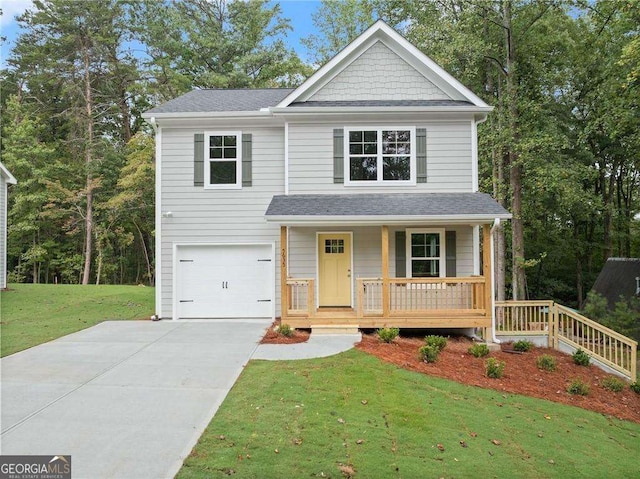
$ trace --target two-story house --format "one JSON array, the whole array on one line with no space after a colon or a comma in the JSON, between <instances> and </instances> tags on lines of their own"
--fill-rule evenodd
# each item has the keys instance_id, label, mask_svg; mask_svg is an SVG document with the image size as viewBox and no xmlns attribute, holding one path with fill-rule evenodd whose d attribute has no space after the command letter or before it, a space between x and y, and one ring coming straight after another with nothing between
<instances>
[{"instance_id":1,"label":"two-story house","mask_svg":"<svg viewBox=\"0 0 640 479\"><path fill-rule=\"evenodd\" d=\"M304 328L327 325L470 328L491 326L492 300L490 226L511 215L488 195L478 192L477 127L493 109L382 21L378 21L296 89L195 90L145 113L144 117L156 128L157 262L156 314L163 319L203 318L280 317L293 327Z\"/></svg>"}]
</instances>

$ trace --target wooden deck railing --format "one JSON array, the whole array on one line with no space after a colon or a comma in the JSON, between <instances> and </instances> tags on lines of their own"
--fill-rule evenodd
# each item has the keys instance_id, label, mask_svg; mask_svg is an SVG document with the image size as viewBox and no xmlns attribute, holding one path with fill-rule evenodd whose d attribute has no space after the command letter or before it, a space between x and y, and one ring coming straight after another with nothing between
<instances>
[{"instance_id":1,"label":"wooden deck railing","mask_svg":"<svg viewBox=\"0 0 640 479\"><path fill-rule=\"evenodd\" d=\"M485 313L484 277L462 277L458 278L389 278L389 316L416 316L434 314L441 314L445 311L455 314ZM373 279L357 279L358 311L365 315L379 315L383 313L383 280L379 278Z\"/></svg>"},{"instance_id":2,"label":"wooden deck railing","mask_svg":"<svg viewBox=\"0 0 640 479\"><path fill-rule=\"evenodd\" d=\"M287 297L288 301L287 316L299 316L312 317L315 311L315 279L288 279L286 283L287 284L288 292Z\"/></svg>"},{"instance_id":3,"label":"wooden deck railing","mask_svg":"<svg viewBox=\"0 0 640 479\"><path fill-rule=\"evenodd\" d=\"M637 378L637 342L618 333L568 308L550 301L508 301L504 302L496 302L496 334L501 335L515 336L519 335L540 336L548 336L548 345L558 350L560 341L575 348L581 348L598 361L628 377L634 382Z\"/></svg>"}]
</instances>

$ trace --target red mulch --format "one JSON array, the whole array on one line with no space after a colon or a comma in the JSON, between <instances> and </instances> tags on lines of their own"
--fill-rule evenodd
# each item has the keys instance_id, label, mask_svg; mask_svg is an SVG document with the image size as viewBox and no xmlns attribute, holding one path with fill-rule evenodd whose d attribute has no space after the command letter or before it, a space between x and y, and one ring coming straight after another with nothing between
<instances>
[{"instance_id":1,"label":"red mulch","mask_svg":"<svg viewBox=\"0 0 640 479\"><path fill-rule=\"evenodd\" d=\"M275 330L279 325L281 321L277 320L272 323L272 324L261 341L261 344L293 344L306 342L309 338L310 332L306 330L302 330L298 329L294 330L294 335L291 337L287 337L280 334Z\"/></svg>"},{"instance_id":2,"label":"red mulch","mask_svg":"<svg viewBox=\"0 0 640 479\"><path fill-rule=\"evenodd\" d=\"M627 387L621 392L616 393L603 388L600 383L608 374L593 365L587 367L575 365L571 356L551 349L537 348L522 354L506 353L504 349L511 349L510 345L502 345L502 351L491 352L490 356L506 363L504 376L498 380L485 377L484 363L487 358L476 358L466 352L473 343L470 339L463 337L449 338L447 346L441 353L436 363L427 364L418 360L418 348L424 344L423 338L397 338L394 343L388 344L380 342L375 334L363 335L362 342L357 344L356 348L406 369L456 381L464 384L545 399L579 407L633 422L640 423L640 394L636 394ZM544 353L556 357L557 369L554 373L539 370L536 365L536 358ZM578 378L591 386L588 396L571 395L565 391L571 381Z\"/></svg>"}]
</instances>

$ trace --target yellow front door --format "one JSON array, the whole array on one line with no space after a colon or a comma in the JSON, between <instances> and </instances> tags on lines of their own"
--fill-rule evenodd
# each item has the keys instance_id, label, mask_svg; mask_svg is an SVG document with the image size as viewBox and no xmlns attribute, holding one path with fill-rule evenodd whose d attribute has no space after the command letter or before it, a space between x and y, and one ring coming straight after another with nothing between
<instances>
[{"instance_id":1,"label":"yellow front door","mask_svg":"<svg viewBox=\"0 0 640 479\"><path fill-rule=\"evenodd\" d=\"M319 283L319 306L351 306L351 235L347 233L329 233L318 235Z\"/></svg>"}]
</instances>

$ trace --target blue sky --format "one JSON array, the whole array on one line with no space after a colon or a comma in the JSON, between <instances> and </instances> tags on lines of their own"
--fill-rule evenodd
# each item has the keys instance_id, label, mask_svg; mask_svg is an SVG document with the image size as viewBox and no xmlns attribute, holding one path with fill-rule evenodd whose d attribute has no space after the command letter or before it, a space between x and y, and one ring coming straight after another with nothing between
<instances>
[{"instance_id":1,"label":"blue sky","mask_svg":"<svg viewBox=\"0 0 640 479\"><path fill-rule=\"evenodd\" d=\"M300 57L304 60L309 61L306 49L300 44L300 39L310 35L316 31L312 21L312 13L317 10L321 3L319 0L281 0L273 3L280 3L282 11L282 17L289 18L293 29L287 36L287 42L291 48L294 48ZM7 42L1 46L1 56L0 63L4 66L4 61L7 56L12 45L19 32L15 17L25 11L32 4L31 0L0 0L0 4L3 14L0 18L0 35L7 38ZM87 1L100 1L98 0L84 0Z\"/></svg>"}]
</instances>

